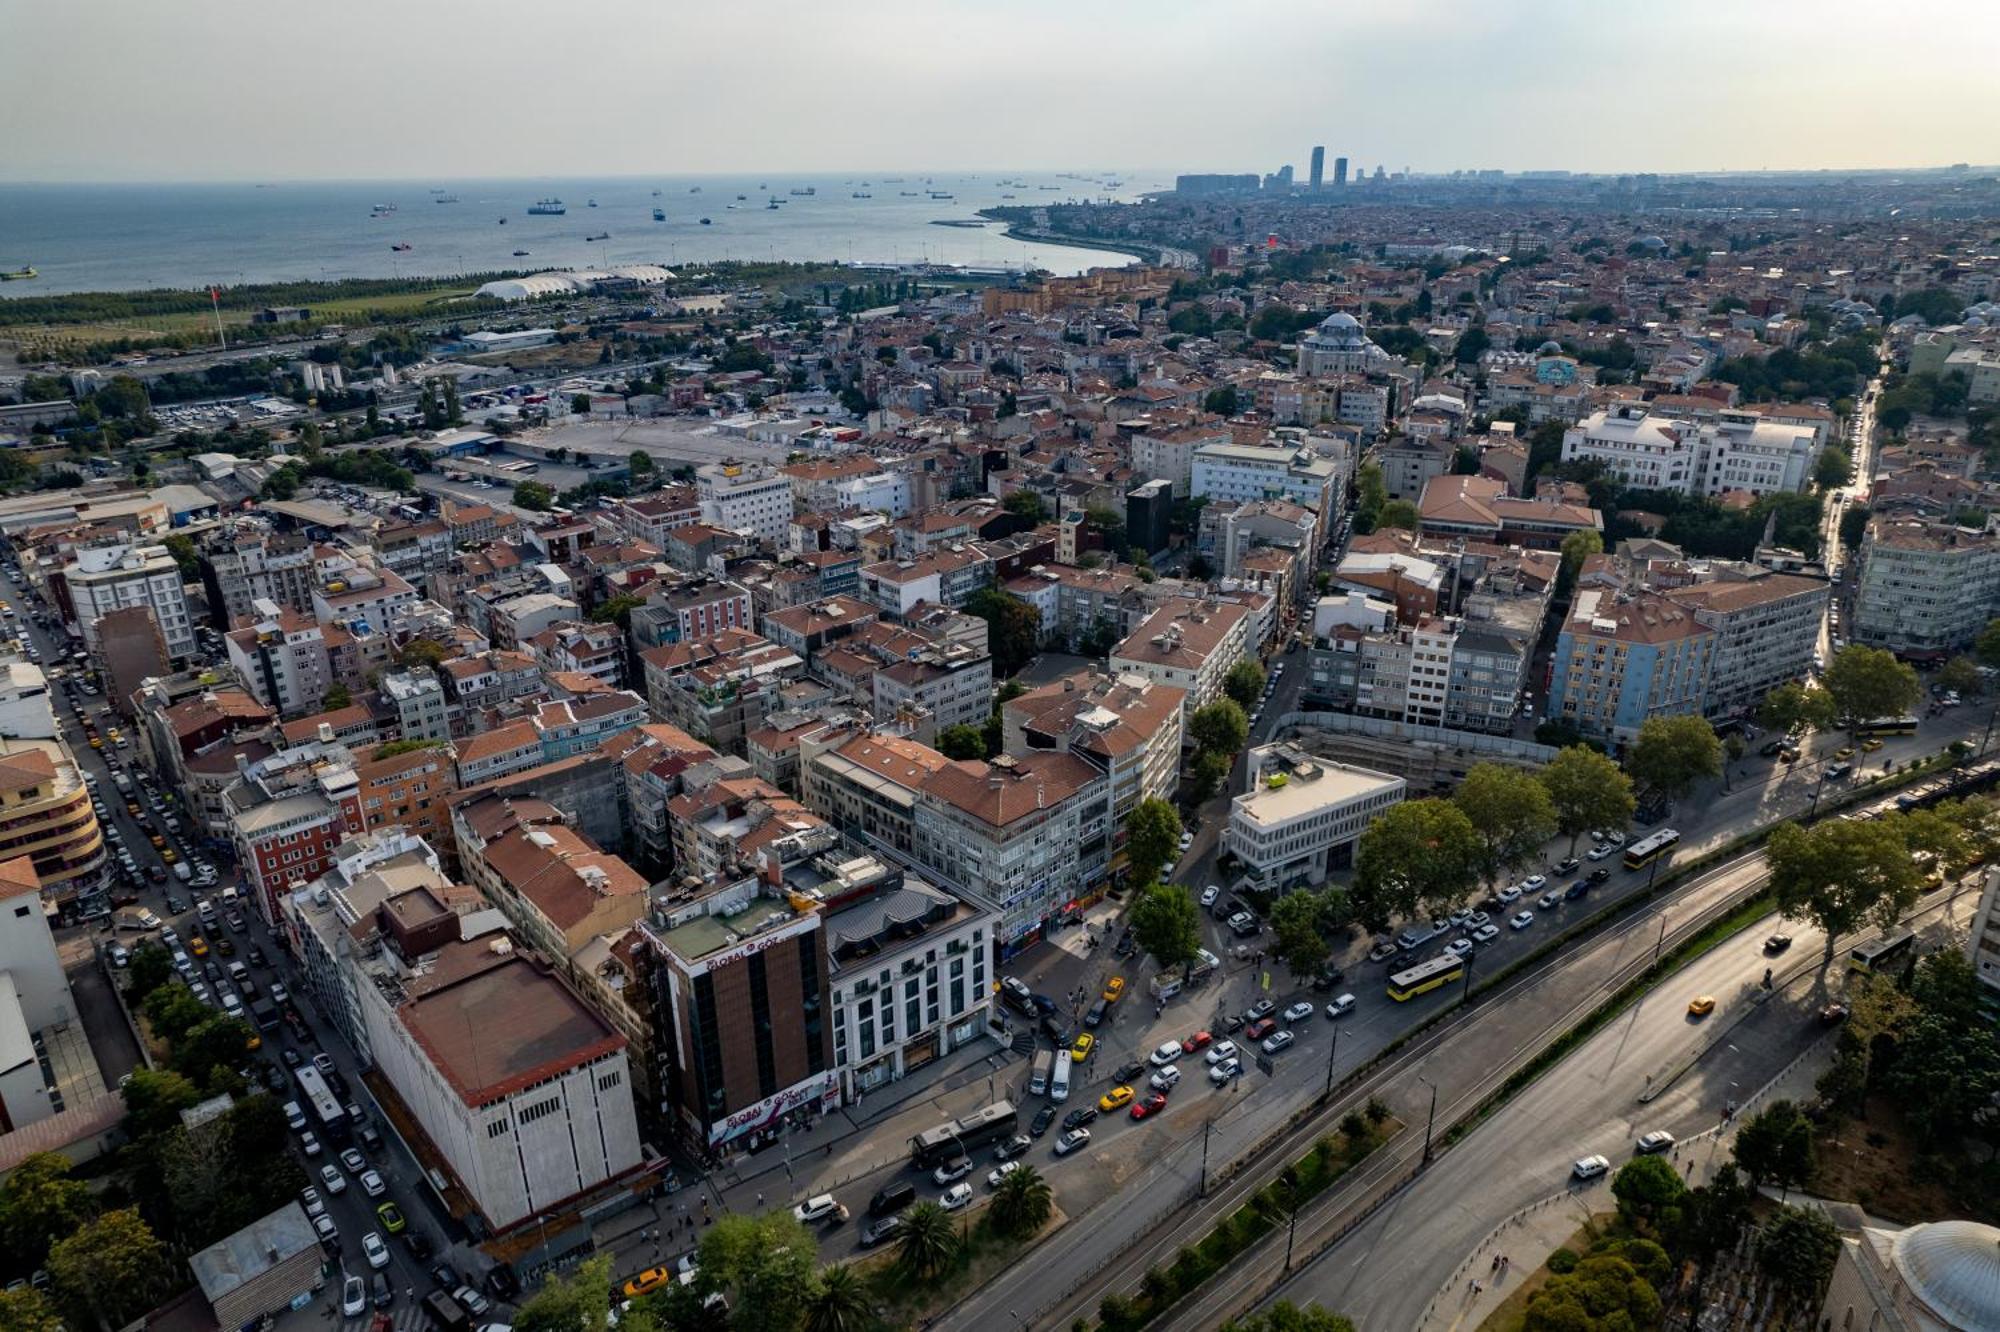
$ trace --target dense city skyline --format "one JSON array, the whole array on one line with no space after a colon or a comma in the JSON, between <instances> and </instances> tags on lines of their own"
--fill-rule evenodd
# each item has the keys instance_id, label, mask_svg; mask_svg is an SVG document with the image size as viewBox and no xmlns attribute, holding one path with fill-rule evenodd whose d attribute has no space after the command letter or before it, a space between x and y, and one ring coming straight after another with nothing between
<instances>
[{"instance_id":1,"label":"dense city skyline","mask_svg":"<svg viewBox=\"0 0 2000 1332\"><path fill-rule=\"evenodd\" d=\"M1664 25L1653 11L1605 12L1573 0L1476 8L1434 1L1377 13L1309 12L1261 1L1231 8L1225 24L1192 9L1173 22L1124 0L1083 11L1037 2L997 10L896 0L824 10L768 1L685 13L611 0L577 20L514 0L486 6L476 26L443 6L393 7L367 0L308 30L275 24L262 6L218 0L191 24L185 12L87 0L14 15L0 65L19 121L0 178L19 180L437 179L606 173L1021 168L1091 164L1163 171L1304 169L1313 143L1372 167L1659 172L1903 168L2000 161L2000 135L1975 118L1941 118L1909 88L1976 87L1982 56L2000 44L2000 11L1958 0L1925 0L1901 17L1914 29L1957 34L1913 61L1883 58L1874 5L1771 3L1746 11L1701 0ZM306 114L249 115L254 107L286 107ZM755 54L729 55L753 31ZM1634 94L1650 78L1666 96Z\"/></svg>"}]
</instances>

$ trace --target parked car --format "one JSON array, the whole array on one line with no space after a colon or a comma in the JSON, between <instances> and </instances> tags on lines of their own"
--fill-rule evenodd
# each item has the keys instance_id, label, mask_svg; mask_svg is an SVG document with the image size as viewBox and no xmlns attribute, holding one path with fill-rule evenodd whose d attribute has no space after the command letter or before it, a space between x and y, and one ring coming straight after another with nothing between
<instances>
[{"instance_id":1,"label":"parked car","mask_svg":"<svg viewBox=\"0 0 2000 1332\"><path fill-rule=\"evenodd\" d=\"M1645 1134L1638 1139L1635 1145L1637 1151L1641 1154L1650 1154L1665 1151L1673 1147L1676 1140L1673 1134L1664 1130L1655 1130Z\"/></svg>"},{"instance_id":2,"label":"parked car","mask_svg":"<svg viewBox=\"0 0 2000 1332\"><path fill-rule=\"evenodd\" d=\"M1573 1177L1579 1180L1590 1180L1608 1173L1610 1166L1608 1159L1601 1155L1591 1155L1577 1160L1573 1165L1572 1171Z\"/></svg>"},{"instance_id":3,"label":"parked car","mask_svg":"<svg viewBox=\"0 0 2000 1332\"><path fill-rule=\"evenodd\" d=\"M1283 1021L1288 1025L1310 1018L1313 1012L1313 1005L1309 1002L1300 1001L1291 1005L1284 1010Z\"/></svg>"},{"instance_id":4,"label":"parked car","mask_svg":"<svg viewBox=\"0 0 2000 1332\"><path fill-rule=\"evenodd\" d=\"M1084 1128L1076 1128L1065 1133L1055 1142L1054 1153L1058 1156L1063 1156L1087 1146L1091 1139L1089 1131Z\"/></svg>"},{"instance_id":5,"label":"parked car","mask_svg":"<svg viewBox=\"0 0 2000 1332\"><path fill-rule=\"evenodd\" d=\"M1533 911L1524 910L1517 913L1509 919L1509 927L1517 931L1523 930L1531 926L1534 921Z\"/></svg>"},{"instance_id":6,"label":"parked car","mask_svg":"<svg viewBox=\"0 0 2000 1332\"><path fill-rule=\"evenodd\" d=\"M1293 1033L1288 1030L1282 1030L1275 1033L1263 1041L1261 1047L1265 1054L1275 1054L1289 1047L1295 1040Z\"/></svg>"},{"instance_id":7,"label":"parked car","mask_svg":"<svg viewBox=\"0 0 2000 1332\"><path fill-rule=\"evenodd\" d=\"M1341 1017L1354 1010L1357 1002L1355 994L1349 993L1343 993L1328 1003L1325 1007L1325 1016L1331 1019Z\"/></svg>"}]
</instances>

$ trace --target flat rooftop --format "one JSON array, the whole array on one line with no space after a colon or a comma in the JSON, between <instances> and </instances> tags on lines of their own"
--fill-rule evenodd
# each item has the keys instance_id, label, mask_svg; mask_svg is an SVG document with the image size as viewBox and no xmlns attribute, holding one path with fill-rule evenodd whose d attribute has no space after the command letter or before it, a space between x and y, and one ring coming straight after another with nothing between
<instances>
[{"instance_id":1,"label":"flat rooftop","mask_svg":"<svg viewBox=\"0 0 2000 1332\"><path fill-rule=\"evenodd\" d=\"M1339 804L1360 800L1403 785L1403 779L1371 770L1352 767L1317 757L1309 759L1308 771L1287 773L1282 785L1272 786L1269 779L1279 774L1266 770L1253 789L1232 800L1232 817L1240 816L1255 824L1275 827Z\"/></svg>"},{"instance_id":2,"label":"flat rooftop","mask_svg":"<svg viewBox=\"0 0 2000 1332\"><path fill-rule=\"evenodd\" d=\"M563 1070L622 1047L624 1040L557 981L517 955L504 963L412 1000L401 1008L402 1019L468 1105L487 1104Z\"/></svg>"}]
</instances>

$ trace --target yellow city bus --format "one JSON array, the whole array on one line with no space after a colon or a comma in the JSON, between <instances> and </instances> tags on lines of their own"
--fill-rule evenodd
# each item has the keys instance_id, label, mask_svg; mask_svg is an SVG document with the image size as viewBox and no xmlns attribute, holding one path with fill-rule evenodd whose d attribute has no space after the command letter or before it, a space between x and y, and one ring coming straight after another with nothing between
<instances>
[{"instance_id":1,"label":"yellow city bus","mask_svg":"<svg viewBox=\"0 0 2000 1332\"><path fill-rule=\"evenodd\" d=\"M1463 959L1447 953L1390 976L1387 991L1390 998L1400 1002L1452 983L1463 976L1465 967Z\"/></svg>"}]
</instances>

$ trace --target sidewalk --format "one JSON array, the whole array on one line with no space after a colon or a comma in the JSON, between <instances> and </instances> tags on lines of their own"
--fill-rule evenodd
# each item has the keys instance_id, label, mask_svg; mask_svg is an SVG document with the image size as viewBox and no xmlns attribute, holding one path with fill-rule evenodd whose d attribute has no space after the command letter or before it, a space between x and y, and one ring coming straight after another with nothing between
<instances>
[{"instance_id":1,"label":"sidewalk","mask_svg":"<svg viewBox=\"0 0 2000 1332\"><path fill-rule=\"evenodd\" d=\"M1592 1211L1614 1210L1607 1174L1585 1192L1566 1190L1523 1207L1489 1233L1430 1304L1422 1327L1449 1332L1478 1328L1531 1275L1542 1268L1551 1252L1583 1227ZM1668 1159L1680 1167L1690 1189L1708 1182L1720 1166L1729 1163L1736 1130L1765 1103L1781 1099L1801 1100L1809 1097L1831 1042L1831 1032L1804 1049L1786 1069L1750 1096L1732 1117L1675 1145ZM1503 1254L1509 1261L1502 1269L1493 1268L1493 1260Z\"/></svg>"}]
</instances>

